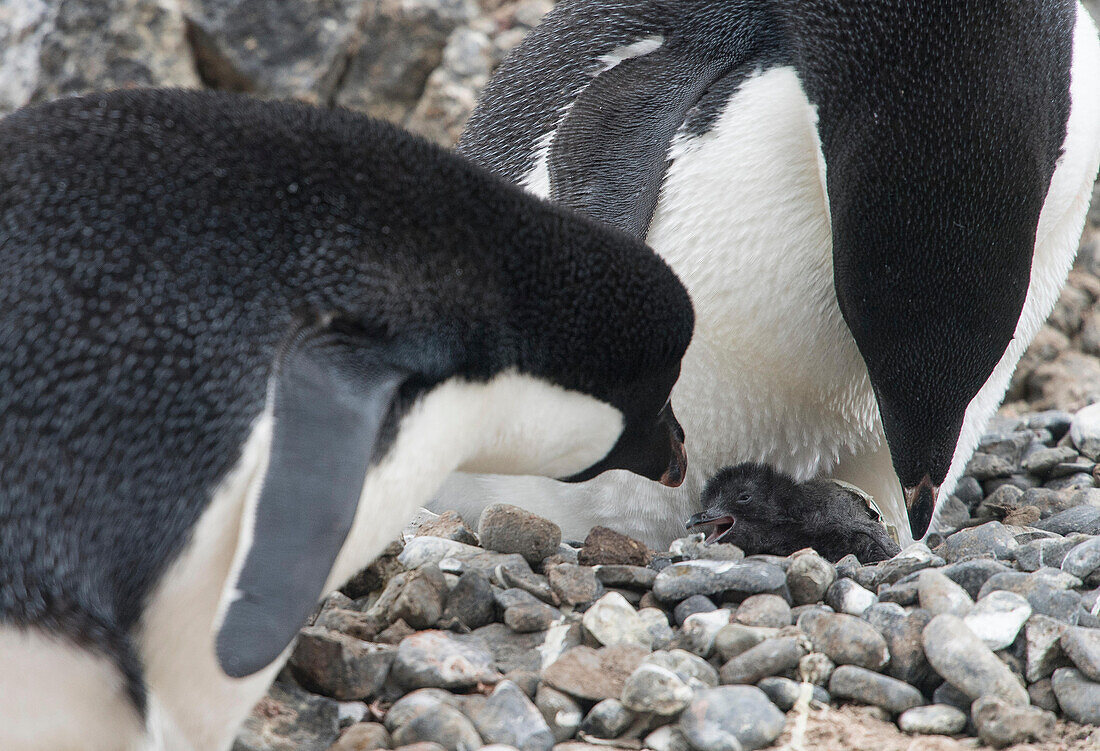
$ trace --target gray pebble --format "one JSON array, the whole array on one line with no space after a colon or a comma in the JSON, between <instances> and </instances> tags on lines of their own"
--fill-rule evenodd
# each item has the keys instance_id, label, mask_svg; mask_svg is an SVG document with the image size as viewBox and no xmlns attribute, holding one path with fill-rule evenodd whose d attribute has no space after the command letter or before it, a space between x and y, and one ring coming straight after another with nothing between
<instances>
[{"instance_id":1,"label":"gray pebble","mask_svg":"<svg viewBox=\"0 0 1100 751\"><path fill-rule=\"evenodd\" d=\"M797 672L801 679L820 686L827 685L829 679L836 666L834 662L826 655L820 652L812 652L802 657L799 661Z\"/></svg>"},{"instance_id":2,"label":"gray pebble","mask_svg":"<svg viewBox=\"0 0 1100 751\"><path fill-rule=\"evenodd\" d=\"M798 624L812 642L815 650L826 654L838 665L855 665L873 670L881 670L891 658L884 638L874 627L859 618L845 614L807 613L800 618Z\"/></svg>"},{"instance_id":3,"label":"gray pebble","mask_svg":"<svg viewBox=\"0 0 1100 751\"><path fill-rule=\"evenodd\" d=\"M1055 722L1055 714L1036 707L1012 705L995 696L982 696L972 704L971 716L980 738L985 743L995 748L999 748L1029 741L1044 741L1053 733Z\"/></svg>"},{"instance_id":4,"label":"gray pebble","mask_svg":"<svg viewBox=\"0 0 1100 751\"><path fill-rule=\"evenodd\" d=\"M522 589L535 597L542 602L555 606L560 605L561 601L550 585L547 577L533 572L526 566L512 566L508 567L500 567L497 572L506 587Z\"/></svg>"},{"instance_id":5,"label":"gray pebble","mask_svg":"<svg viewBox=\"0 0 1100 751\"><path fill-rule=\"evenodd\" d=\"M787 585L795 606L820 602L824 597L826 592L837 578L837 571L835 567L819 555L812 553L802 553L794 556L786 573Z\"/></svg>"},{"instance_id":6,"label":"gray pebble","mask_svg":"<svg viewBox=\"0 0 1100 751\"><path fill-rule=\"evenodd\" d=\"M940 571L964 588L972 598L977 599L981 589L988 579L999 573L1009 572L1013 570L1002 562L983 557L959 562L945 566Z\"/></svg>"},{"instance_id":7,"label":"gray pebble","mask_svg":"<svg viewBox=\"0 0 1100 751\"><path fill-rule=\"evenodd\" d=\"M679 637L679 645L684 648L704 658L710 657L715 648L717 634L729 623L732 612L728 609L721 609L708 612L698 612L688 616L683 623Z\"/></svg>"},{"instance_id":8,"label":"gray pebble","mask_svg":"<svg viewBox=\"0 0 1100 751\"><path fill-rule=\"evenodd\" d=\"M596 704L585 717L580 726L581 731L596 738L609 739L617 738L629 727L635 715L618 700L614 699L606 699Z\"/></svg>"},{"instance_id":9,"label":"gray pebble","mask_svg":"<svg viewBox=\"0 0 1100 751\"><path fill-rule=\"evenodd\" d=\"M991 521L976 527L962 529L949 536L938 551L948 563L956 562L965 557L992 553L997 559L1006 559L1019 546L1012 532L999 522Z\"/></svg>"},{"instance_id":10,"label":"gray pebble","mask_svg":"<svg viewBox=\"0 0 1100 751\"><path fill-rule=\"evenodd\" d=\"M922 706L914 707L903 712L898 718L898 725L901 730L908 733L921 734L954 735L963 732L967 722L967 714L955 707L947 704L933 704Z\"/></svg>"},{"instance_id":11,"label":"gray pebble","mask_svg":"<svg viewBox=\"0 0 1100 751\"><path fill-rule=\"evenodd\" d=\"M538 708L517 685L505 679L499 683L488 698L471 716L481 736L487 743L504 744L525 751L549 751L554 744L555 738Z\"/></svg>"},{"instance_id":12,"label":"gray pebble","mask_svg":"<svg viewBox=\"0 0 1100 751\"><path fill-rule=\"evenodd\" d=\"M1074 446L1084 455L1095 460L1100 456L1100 405L1092 404L1078 411L1074 415L1069 433Z\"/></svg>"},{"instance_id":13,"label":"gray pebble","mask_svg":"<svg viewBox=\"0 0 1100 751\"><path fill-rule=\"evenodd\" d=\"M693 595L677 604L673 612L674 619L677 625L682 625L688 616L697 613L713 612L719 608L707 597L703 595Z\"/></svg>"},{"instance_id":14,"label":"gray pebble","mask_svg":"<svg viewBox=\"0 0 1100 751\"><path fill-rule=\"evenodd\" d=\"M433 687L453 689L470 688L481 682L493 683L500 676L494 668L493 657L482 640L475 637L455 635L440 631L422 631L407 637L400 642L391 672L396 682L408 688Z\"/></svg>"},{"instance_id":15,"label":"gray pebble","mask_svg":"<svg viewBox=\"0 0 1100 751\"><path fill-rule=\"evenodd\" d=\"M1089 538L1079 535L1074 535L1064 538L1059 537L1035 540L1022 545L1016 552L1016 564L1021 571L1032 572L1045 567L1061 567L1067 553L1078 544Z\"/></svg>"},{"instance_id":16,"label":"gray pebble","mask_svg":"<svg viewBox=\"0 0 1100 751\"><path fill-rule=\"evenodd\" d=\"M878 602L893 603L906 607L919 605L919 584L917 580L909 578L893 585L883 586L878 593Z\"/></svg>"},{"instance_id":17,"label":"gray pebble","mask_svg":"<svg viewBox=\"0 0 1100 751\"><path fill-rule=\"evenodd\" d=\"M563 603L570 605L576 605L593 601L599 598L602 594L603 587L592 568L569 564L559 564L548 568L547 576L550 587Z\"/></svg>"},{"instance_id":18,"label":"gray pebble","mask_svg":"<svg viewBox=\"0 0 1100 751\"><path fill-rule=\"evenodd\" d=\"M478 536L484 549L498 552L520 554L532 565L555 553L561 541L561 530L556 524L519 507L506 504L492 504L484 509L478 523Z\"/></svg>"},{"instance_id":19,"label":"gray pebble","mask_svg":"<svg viewBox=\"0 0 1100 751\"><path fill-rule=\"evenodd\" d=\"M464 751L477 748L483 745L482 740L472 722L458 710L445 704L440 704L428 711L419 712L392 732L392 742L397 747L420 742L432 742L438 744L448 751Z\"/></svg>"},{"instance_id":20,"label":"gray pebble","mask_svg":"<svg viewBox=\"0 0 1100 751\"><path fill-rule=\"evenodd\" d=\"M852 615L860 615L870 606L878 602L878 598L874 594L851 579L837 579L828 589L825 599L826 603L835 611Z\"/></svg>"},{"instance_id":21,"label":"gray pebble","mask_svg":"<svg viewBox=\"0 0 1100 751\"><path fill-rule=\"evenodd\" d=\"M941 572L934 569L928 569L918 572L917 583L920 607L936 615L944 613L948 613L964 617L970 611L974 604L972 599L962 587L954 582Z\"/></svg>"},{"instance_id":22,"label":"gray pebble","mask_svg":"<svg viewBox=\"0 0 1100 751\"><path fill-rule=\"evenodd\" d=\"M1061 565L1061 570L1083 580L1091 574L1100 569L1100 537L1093 537L1072 548L1066 555Z\"/></svg>"},{"instance_id":23,"label":"gray pebble","mask_svg":"<svg viewBox=\"0 0 1100 751\"><path fill-rule=\"evenodd\" d=\"M619 592L608 592L584 612L582 621L586 630L600 643L608 646L623 643L635 644L649 649L653 648L654 639L649 630L648 623Z\"/></svg>"},{"instance_id":24,"label":"gray pebble","mask_svg":"<svg viewBox=\"0 0 1100 751\"><path fill-rule=\"evenodd\" d=\"M691 746L678 725L662 725L647 735L644 740L644 748L654 751L691 751ZM595 751L595 749L586 749L583 751Z\"/></svg>"},{"instance_id":25,"label":"gray pebble","mask_svg":"<svg viewBox=\"0 0 1100 751\"><path fill-rule=\"evenodd\" d=\"M944 566L945 560L932 552L924 543L916 542L907 547L892 558L880 564L875 585L891 584L915 572L931 567Z\"/></svg>"},{"instance_id":26,"label":"gray pebble","mask_svg":"<svg viewBox=\"0 0 1100 751\"><path fill-rule=\"evenodd\" d=\"M233 745L234 751L268 751L272 749L314 751L326 749L336 740L339 733L339 703L331 699L315 695L288 683L274 683L264 701L264 708L268 711L251 713L245 720ZM83 748L79 745L68 748Z\"/></svg>"},{"instance_id":27,"label":"gray pebble","mask_svg":"<svg viewBox=\"0 0 1100 751\"><path fill-rule=\"evenodd\" d=\"M759 594L748 597L738 606L735 617L736 621L745 625L778 628L792 624L791 608L783 598L770 594Z\"/></svg>"},{"instance_id":28,"label":"gray pebble","mask_svg":"<svg viewBox=\"0 0 1100 751\"><path fill-rule=\"evenodd\" d=\"M660 650L653 653L644 659L643 664L651 664L671 670L686 683L693 688L708 688L717 686L719 682L718 672L710 663L696 655L681 649L675 649L668 651Z\"/></svg>"},{"instance_id":29,"label":"gray pebble","mask_svg":"<svg viewBox=\"0 0 1100 751\"><path fill-rule=\"evenodd\" d=\"M1077 452L1073 447L1063 446L1051 448L1042 447L1028 453L1021 462L1021 467L1026 471L1034 475L1045 475L1058 464L1075 460L1078 456Z\"/></svg>"},{"instance_id":30,"label":"gray pebble","mask_svg":"<svg viewBox=\"0 0 1100 751\"><path fill-rule=\"evenodd\" d=\"M1032 609L1027 599L1013 592L1001 591L992 591L978 601L964 619L966 626L990 648L995 651L1006 648L1015 641L1020 630L1032 614Z\"/></svg>"},{"instance_id":31,"label":"gray pebble","mask_svg":"<svg viewBox=\"0 0 1100 751\"><path fill-rule=\"evenodd\" d=\"M977 452L972 457L965 468L965 474L977 480L982 481L1007 476L1013 473L1016 469L1014 461L999 455Z\"/></svg>"},{"instance_id":32,"label":"gray pebble","mask_svg":"<svg viewBox=\"0 0 1100 751\"><path fill-rule=\"evenodd\" d=\"M754 684L763 678L779 674L795 668L806 652L796 637L781 637L766 640L760 643L726 662L719 671L720 679L723 684Z\"/></svg>"},{"instance_id":33,"label":"gray pebble","mask_svg":"<svg viewBox=\"0 0 1100 751\"><path fill-rule=\"evenodd\" d=\"M1059 639L1059 643L1063 651L1085 678L1091 681L1100 682L1100 630L1073 627L1065 630Z\"/></svg>"},{"instance_id":34,"label":"gray pebble","mask_svg":"<svg viewBox=\"0 0 1100 751\"><path fill-rule=\"evenodd\" d=\"M1006 665L976 636L968 629L960 617L945 614L934 617L924 629L922 640L928 661L941 676L972 698L988 694L1000 696L1011 703L1028 704L1026 691Z\"/></svg>"},{"instance_id":35,"label":"gray pebble","mask_svg":"<svg viewBox=\"0 0 1100 751\"><path fill-rule=\"evenodd\" d=\"M651 663L643 663L626 679L621 697L622 704L630 710L641 712L650 712L661 715L673 715L686 707L696 692L684 680L670 669Z\"/></svg>"},{"instance_id":36,"label":"gray pebble","mask_svg":"<svg viewBox=\"0 0 1100 751\"><path fill-rule=\"evenodd\" d=\"M697 692L695 697L680 717L680 727L695 751L752 751L768 745L778 737L785 723L785 716L768 698L764 692L754 686L724 686Z\"/></svg>"},{"instance_id":37,"label":"gray pebble","mask_svg":"<svg viewBox=\"0 0 1100 751\"><path fill-rule=\"evenodd\" d=\"M944 681L932 693L932 699L934 704L943 704L955 707L968 716L973 702L973 699L949 683Z\"/></svg>"},{"instance_id":38,"label":"gray pebble","mask_svg":"<svg viewBox=\"0 0 1100 751\"><path fill-rule=\"evenodd\" d=\"M646 590L651 588L658 572L645 566L617 565L596 565L594 569L597 579L606 586L621 587Z\"/></svg>"},{"instance_id":39,"label":"gray pebble","mask_svg":"<svg viewBox=\"0 0 1100 751\"><path fill-rule=\"evenodd\" d=\"M720 628L715 636L715 648L724 660L729 660L758 645L774 633L770 630L756 628L733 623L731 623Z\"/></svg>"},{"instance_id":40,"label":"gray pebble","mask_svg":"<svg viewBox=\"0 0 1100 751\"><path fill-rule=\"evenodd\" d=\"M517 670L540 671L542 663L542 658L538 650L546 640L546 632L517 633L503 623L491 623L472 632L471 636L479 638L492 655L496 669L503 674ZM580 643L584 633L578 624L573 624L561 637L558 641L560 648L559 652Z\"/></svg>"},{"instance_id":41,"label":"gray pebble","mask_svg":"<svg viewBox=\"0 0 1100 751\"><path fill-rule=\"evenodd\" d=\"M1100 507L1081 505L1056 514L1035 524L1036 528L1064 535L1076 532L1092 535L1100 534Z\"/></svg>"},{"instance_id":42,"label":"gray pebble","mask_svg":"<svg viewBox=\"0 0 1100 751\"><path fill-rule=\"evenodd\" d=\"M769 677L761 680L757 685L779 709L785 712L790 711L798 700L801 694L803 684L785 677ZM812 700L822 704L828 704L830 700L828 692L819 685L812 685L811 696Z\"/></svg>"},{"instance_id":43,"label":"gray pebble","mask_svg":"<svg viewBox=\"0 0 1100 751\"><path fill-rule=\"evenodd\" d=\"M1058 668L1052 676L1052 686L1059 705L1067 717L1079 723L1094 725L1100 724L1100 683L1089 681L1075 668Z\"/></svg>"},{"instance_id":44,"label":"gray pebble","mask_svg":"<svg viewBox=\"0 0 1100 751\"><path fill-rule=\"evenodd\" d=\"M535 703L556 741L561 742L574 736L582 720L582 712L580 706L572 697L545 684L540 684L535 694Z\"/></svg>"},{"instance_id":45,"label":"gray pebble","mask_svg":"<svg viewBox=\"0 0 1100 751\"><path fill-rule=\"evenodd\" d=\"M495 600L492 587L487 577L482 571L472 569L464 572L450 592L442 618L445 621L458 621L471 630L491 623L495 616Z\"/></svg>"},{"instance_id":46,"label":"gray pebble","mask_svg":"<svg viewBox=\"0 0 1100 751\"><path fill-rule=\"evenodd\" d=\"M728 561L695 560L670 565L661 571L654 581L653 594L664 602L677 602L695 594L711 595L722 593L733 596L745 597L753 594L774 592L785 586L786 580L785 572L779 567L759 561L732 562Z\"/></svg>"},{"instance_id":47,"label":"gray pebble","mask_svg":"<svg viewBox=\"0 0 1100 751\"><path fill-rule=\"evenodd\" d=\"M1026 659L1025 676L1028 682L1034 682L1050 676L1056 668L1065 666L1069 663L1060 646L1060 639L1069 626L1042 614L1033 614L1025 626L1025 655Z\"/></svg>"},{"instance_id":48,"label":"gray pebble","mask_svg":"<svg viewBox=\"0 0 1100 751\"><path fill-rule=\"evenodd\" d=\"M526 633L544 631L550 627L554 622L561 618L561 612L538 600L531 602L519 603L505 609L503 615L504 623L510 628L518 633Z\"/></svg>"},{"instance_id":49,"label":"gray pebble","mask_svg":"<svg viewBox=\"0 0 1100 751\"><path fill-rule=\"evenodd\" d=\"M924 699L918 690L899 680L853 665L840 665L834 671L829 682L829 693L835 697L849 699L880 707L894 714L899 714L924 703Z\"/></svg>"},{"instance_id":50,"label":"gray pebble","mask_svg":"<svg viewBox=\"0 0 1100 751\"><path fill-rule=\"evenodd\" d=\"M1052 682L1049 678L1045 678L1028 686L1028 692L1032 705L1056 713L1060 710L1053 691Z\"/></svg>"},{"instance_id":51,"label":"gray pebble","mask_svg":"<svg viewBox=\"0 0 1100 751\"><path fill-rule=\"evenodd\" d=\"M297 643L289 661L291 672L302 685L313 692L339 700L363 699L375 696L387 679L397 651L395 647L370 643L326 628L308 627L300 631Z\"/></svg>"},{"instance_id":52,"label":"gray pebble","mask_svg":"<svg viewBox=\"0 0 1100 751\"><path fill-rule=\"evenodd\" d=\"M865 612L863 618L882 634L887 643L890 659L885 671L889 675L925 691L930 690L941 680L926 660L922 640L923 630L934 616L926 610L916 608L910 612L894 604L882 603Z\"/></svg>"}]
</instances>

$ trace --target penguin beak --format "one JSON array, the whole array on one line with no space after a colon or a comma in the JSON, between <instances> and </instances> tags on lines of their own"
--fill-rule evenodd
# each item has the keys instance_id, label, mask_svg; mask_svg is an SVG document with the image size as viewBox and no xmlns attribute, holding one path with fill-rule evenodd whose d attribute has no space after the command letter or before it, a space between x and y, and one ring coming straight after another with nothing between
<instances>
[{"instance_id":1,"label":"penguin beak","mask_svg":"<svg viewBox=\"0 0 1100 751\"><path fill-rule=\"evenodd\" d=\"M669 466L662 475L659 480L661 484L671 488L679 487L686 477L687 465L686 450L682 441L674 432L670 432L671 451L672 455Z\"/></svg>"},{"instance_id":2,"label":"penguin beak","mask_svg":"<svg viewBox=\"0 0 1100 751\"><path fill-rule=\"evenodd\" d=\"M689 518L685 524L686 528L691 531L697 528L713 525L713 528L706 537L705 544L711 544L720 540L733 529L736 522L735 518L716 509L711 509L696 514Z\"/></svg>"},{"instance_id":3,"label":"penguin beak","mask_svg":"<svg viewBox=\"0 0 1100 751\"><path fill-rule=\"evenodd\" d=\"M916 486L904 488L904 496L913 539L918 540L924 536L930 524L939 487L933 484L927 473Z\"/></svg>"}]
</instances>

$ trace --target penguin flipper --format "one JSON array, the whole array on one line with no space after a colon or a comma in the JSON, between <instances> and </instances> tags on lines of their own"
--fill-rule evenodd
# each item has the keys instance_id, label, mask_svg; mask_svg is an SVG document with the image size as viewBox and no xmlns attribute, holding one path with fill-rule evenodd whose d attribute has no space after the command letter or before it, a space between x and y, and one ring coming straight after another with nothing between
<instances>
[{"instance_id":1,"label":"penguin flipper","mask_svg":"<svg viewBox=\"0 0 1100 751\"><path fill-rule=\"evenodd\" d=\"M274 661L290 643L315 606L354 519L367 471L378 449L378 436L398 388L409 373L382 361L368 336L339 330L327 323L299 327L288 339L277 357L268 392L273 421L270 456L252 519L245 519L235 571L223 596L224 617L216 635L216 656L221 667L231 678L251 675Z\"/></svg>"},{"instance_id":2,"label":"penguin flipper","mask_svg":"<svg viewBox=\"0 0 1100 751\"><path fill-rule=\"evenodd\" d=\"M727 71L731 61L703 59L679 52L676 47L661 46L654 52L625 60L599 75L576 99L558 128L550 149L548 164L552 199L643 239L656 207L666 167L668 147L689 113L710 85Z\"/></svg>"}]
</instances>

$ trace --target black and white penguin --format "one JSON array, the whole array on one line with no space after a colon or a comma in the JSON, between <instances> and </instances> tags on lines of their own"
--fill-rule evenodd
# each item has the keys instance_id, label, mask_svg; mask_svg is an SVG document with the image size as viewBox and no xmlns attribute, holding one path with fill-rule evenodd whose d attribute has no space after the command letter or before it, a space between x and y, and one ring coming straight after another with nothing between
<instances>
[{"instance_id":1,"label":"black and white penguin","mask_svg":"<svg viewBox=\"0 0 1100 751\"><path fill-rule=\"evenodd\" d=\"M990 2L929 0L562 0L503 64L486 90L460 142L460 152L527 188L646 239L685 281L695 304L698 326L673 398L692 445L692 471L680 490L651 488L622 473L574 488L528 477L509 481L460 475L450 480L437 505L475 517L479 506L506 498L554 519L576 538L593 524L609 525L659 546L680 534L707 478L727 463L765 462L801 481L825 475L848 481L873 495L905 543L926 533L936 498L950 492L1004 393L1016 363L1053 306L1074 256L1100 160L1100 47L1092 20L1073 0Z\"/></svg>"},{"instance_id":2,"label":"black and white penguin","mask_svg":"<svg viewBox=\"0 0 1100 751\"><path fill-rule=\"evenodd\" d=\"M284 661L292 639L321 596L368 563L453 470L536 473L579 481L618 467L675 485L684 476L683 436L667 400L693 329L689 297L665 263L634 238L534 198L454 155L359 115L227 95L150 91L88 96L21 110L0 122L0 456L0 749L224 749Z\"/></svg>"},{"instance_id":3,"label":"black and white penguin","mask_svg":"<svg viewBox=\"0 0 1100 751\"><path fill-rule=\"evenodd\" d=\"M818 479L800 483L767 465L744 463L722 469L707 482L700 499L703 510L687 520L686 528L707 530L706 543L730 543L738 546L747 554L765 554L787 556L801 549L811 547L833 563L852 553L864 564L887 560L901 551L890 536L873 502L853 485L830 479Z\"/></svg>"}]
</instances>

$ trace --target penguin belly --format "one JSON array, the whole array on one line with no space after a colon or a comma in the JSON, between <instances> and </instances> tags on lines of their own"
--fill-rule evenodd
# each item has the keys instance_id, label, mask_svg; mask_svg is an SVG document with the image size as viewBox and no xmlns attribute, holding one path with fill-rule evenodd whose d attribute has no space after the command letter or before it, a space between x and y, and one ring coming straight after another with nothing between
<instances>
[{"instance_id":1,"label":"penguin belly","mask_svg":"<svg viewBox=\"0 0 1100 751\"><path fill-rule=\"evenodd\" d=\"M697 327L672 398L685 431L689 460L688 478L679 489L667 489L617 471L575 486L536 478L452 476L433 508L454 508L472 521L489 502L517 503L560 523L566 536L581 540L593 525L610 526L658 546L686 533L682 522L696 510L703 483L722 466L748 461L769 463L800 481L834 473L841 463L880 468L861 475L859 485L874 496L899 530L908 528L898 483L887 454L867 371L840 312L833 289L830 226L814 114L791 67L775 67L749 77L732 95L712 128L699 136L681 131L670 146L670 162L647 240L686 284L695 305ZM524 182L529 190L545 190L545 149Z\"/></svg>"}]
</instances>

